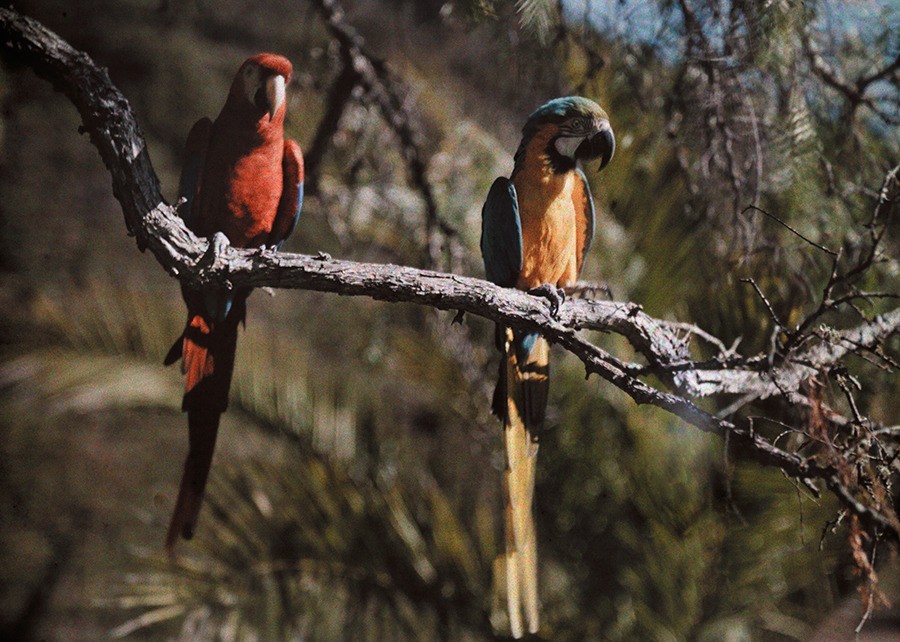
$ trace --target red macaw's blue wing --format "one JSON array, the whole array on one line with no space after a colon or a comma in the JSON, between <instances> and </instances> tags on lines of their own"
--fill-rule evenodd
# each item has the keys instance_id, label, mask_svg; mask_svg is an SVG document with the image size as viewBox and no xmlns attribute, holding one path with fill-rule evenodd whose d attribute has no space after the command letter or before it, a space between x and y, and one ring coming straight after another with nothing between
<instances>
[{"instance_id":1,"label":"red macaw's blue wing","mask_svg":"<svg viewBox=\"0 0 900 642\"><path fill-rule=\"evenodd\" d=\"M292 140L285 140L282 165L283 171L283 187L278 209L268 244L279 248L292 232L299 218L303 200L303 190L304 168L302 153L298 144Z\"/></svg>"},{"instance_id":2,"label":"red macaw's blue wing","mask_svg":"<svg viewBox=\"0 0 900 642\"><path fill-rule=\"evenodd\" d=\"M185 199L179 208L179 213L188 228L194 230L196 218L192 210L193 202L200 188L200 180L213 124L209 118L202 118L195 123L189 132L185 147L179 186L179 197Z\"/></svg>"},{"instance_id":3,"label":"red macaw's blue wing","mask_svg":"<svg viewBox=\"0 0 900 642\"><path fill-rule=\"evenodd\" d=\"M501 177L496 179L491 187L482 211L482 223L481 248L487 279L495 284L505 287L514 287L522 270L523 258L523 247L521 223L515 187L509 179Z\"/></svg>"},{"instance_id":4,"label":"red macaw's blue wing","mask_svg":"<svg viewBox=\"0 0 900 642\"><path fill-rule=\"evenodd\" d=\"M595 211L593 198L587 178L581 168L577 168L576 172L581 181L583 190L581 194L576 197L576 215L580 218L576 219L576 227L577 237L580 242L580 247L576 249L579 253L577 257L577 269L580 274L585 257L592 245L595 228ZM577 200L580 196L581 202Z\"/></svg>"},{"instance_id":5,"label":"red macaw's blue wing","mask_svg":"<svg viewBox=\"0 0 900 642\"><path fill-rule=\"evenodd\" d=\"M185 199L177 211L189 229L197 233L197 213L194 208L194 201L201 188L201 180L212 130L212 121L208 118L201 118L194 124L189 133L185 145L183 164L179 184L179 197ZM190 316L203 310L209 319L220 322L229 314L234 303L235 293L228 291L210 291L202 292L183 287L182 292ZM179 358L174 346L166 360L166 364Z\"/></svg>"}]
</instances>

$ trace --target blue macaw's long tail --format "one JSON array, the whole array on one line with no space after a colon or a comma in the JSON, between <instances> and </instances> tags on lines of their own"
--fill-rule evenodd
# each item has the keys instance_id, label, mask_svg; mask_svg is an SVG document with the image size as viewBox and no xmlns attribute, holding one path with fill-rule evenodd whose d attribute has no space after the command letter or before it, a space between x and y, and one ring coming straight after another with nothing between
<instances>
[{"instance_id":1,"label":"blue macaw's long tail","mask_svg":"<svg viewBox=\"0 0 900 642\"><path fill-rule=\"evenodd\" d=\"M494 397L494 411L503 420L506 457L506 469L504 475L506 556L505 565L507 610L513 638L523 637L526 625L529 633L538 633L539 623L537 543L532 509L539 435L543 427L549 386L549 343L536 333L523 334L508 328L502 328L503 354L500 375Z\"/></svg>"}]
</instances>

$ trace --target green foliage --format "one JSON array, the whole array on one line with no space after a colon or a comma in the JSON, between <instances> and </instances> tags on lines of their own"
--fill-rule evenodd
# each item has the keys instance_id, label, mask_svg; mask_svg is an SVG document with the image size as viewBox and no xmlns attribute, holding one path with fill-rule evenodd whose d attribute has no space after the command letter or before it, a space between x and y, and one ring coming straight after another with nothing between
<instances>
[{"instance_id":1,"label":"green foliage","mask_svg":"<svg viewBox=\"0 0 900 642\"><path fill-rule=\"evenodd\" d=\"M825 526L835 513L835 500L828 498L817 500L800 487L792 487L788 480L756 466L746 464L736 469L731 485L732 499L732 526L719 551L718 571L710 588L723 596L715 608L722 618L740 614L745 629L797 638L806 635L805 621L811 614L822 617L834 607L838 586L844 579L835 571L842 560L840 551L846 546L843 534L826 533Z\"/></svg>"},{"instance_id":2,"label":"green foliage","mask_svg":"<svg viewBox=\"0 0 900 642\"><path fill-rule=\"evenodd\" d=\"M3 346L0 355L0 424L3 566L22 588L3 610L4 624L17 618L35 585L57 562L94 605L56 596L37 631L56 638L77 614L87 640L113 634L146 638L483 639L502 623L491 571L501 547L500 427L486 412L495 364L490 324L468 319L465 329L416 308L306 293L254 294L240 342L232 398L197 539L182 545L176 561L162 558L161 545L185 446L179 372L159 364L184 319L176 284L125 237L107 174L86 142L74 135L78 120L65 101L20 71L0 69L0 96L8 109L0 120ZM439 211L460 233L462 271L481 274L477 251L481 203L493 178L507 172L527 111L555 94L577 91L598 100L610 113L618 143L615 160L601 173L586 167L599 207L598 237L583 278L608 282L617 298L637 300L650 312L690 320L753 349L770 337L766 311L740 276L754 276L787 319L807 309L830 269L828 260L762 215L738 215L721 174L695 185L707 146L710 87L691 59L559 21L555 2L460 2L477 23L421 23L369 0L352 4L350 17L414 88L407 104L421 117ZM779 474L724 453L722 444L585 377L575 361L555 352L549 425L541 443L536 509L540 545L544 635L551 639L799 639L847 591L845 531L838 528L818 551L820 531L836 509L829 501L813 502ZM242 2L230 0L212 9L204 3L107 2L85 7L78 25L62 17L63 2L25 6L105 64L137 109L158 172L172 195L181 141L193 120L218 110L236 64L257 48L284 51L297 62L297 93L288 122L293 136L309 142L322 113L334 63L322 25L286 0L257 7L250 19ZM853 229L871 213L868 195L897 147L862 111L850 122L841 118L840 97L822 90L800 52L798 31L811 25L817 4L737 2L742 41L720 71L739 100L725 105L740 146L752 139L751 106L764 154L764 180L742 193L828 247L864 237ZM394 137L371 105L352 104L326 156L320 199L309 199L289 250L416 264L424 244L422 199L410 184ZM863 371L873 382L870 404L885 417L898 383ZM630 360L635 357L622 342L599 338L608 350ZM748 230L757 248L749 254L737 239ZM864 57L854 44L844 62L852 68ZM865 287L882 287L892 275L882 270ZM698 2L703 20L713 21L712 2Z\"/></svg>"},{"instance_id":3,"label":"green foliage","mask_svg":"<svg viewBox=\"0 0 900 642\"><path fill-rule=\"evenodd\" d=\"M221 632L233 639L286 639L300 634L317 639L433 638L445 635L472 637L485 628L480 607L489 578L478 546L456 518L448 500L436 487L400 490L388 474L349 474L343 462L311 453L308 447L288 446L264 460L252 460L216 473L209 492L208 511L196 542L174 560L165 559L159 550L141 552L137 560L141 569L105 604L140 613L112 631L113 638L125 636L139 629L173 619L168 628L197 639L217 639Z\"/></svg>"},{"instance_id":4,"label":"green foliage","mask_svg":"<svg viewBox=\"0 0 900 642\"><path fill-rule=\"evenodd\" d=\"M535 34L542 43L546 44L552 28L556 25L558 20L557 11L557 3L552 0L516 0L516 7L522 28Z\"/></svg>"},{"instance_id":5,"label":"green foliage","mask_svg":"<svg viewBox=\"0 0 900 642\"><path fill-rule=\"evenodd\" d=\"M559 399L559 427L549 429L541 450L542 466L538 484L539 510L553 517L552 527L541 532L543 552L557 560L568 576L568 590L552 597L563 602L577 586L575 605L580 617L555 621L555 639L583 639L600 635L609 639L684 639L702 618L711 558L708 553L720 547L726 527L709 502L713 479L709 476L713 441L675 424L660 413L638 412L609 403L606 389L577 390L578 373L567 367L557 374L557 384L569 393Z\"/></svg>"}]
</instances>

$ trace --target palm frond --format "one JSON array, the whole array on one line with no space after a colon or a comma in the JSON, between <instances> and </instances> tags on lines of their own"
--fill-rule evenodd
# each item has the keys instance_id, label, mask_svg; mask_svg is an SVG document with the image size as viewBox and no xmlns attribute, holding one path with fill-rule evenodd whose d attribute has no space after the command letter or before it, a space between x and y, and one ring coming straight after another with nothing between
<instances>
[{"instance_id":1,"label":"palm frond","mask_svg":"<svg viewBox=\"0 0 900 642\"><path fill-rule=\"evenodd\" d=\"M178 408L181 388L179 378L172 373L133 358L83 353L62 348L47 347L0 362L0 387L7 393L4 406L12 412L25 413L38 406L44 417L50 419L68 412L89 413L118 408L153 407Z\"/></svg>"},{"instance_id":2,"label":"palm frond","mask_svg":"<svg viewBox=\"0 0 900 642\"><path fill-rule=\"evenodd\" d=\"M559 18L557 11L557 4L555 0L517 0L516 9L522 29L533 34L545 45L548 41L552 30Z\"/></svg>"},{"instance_id":3,"label":"palm frond","mask_svg":"<svg viewBox=\"0 0 900 642\"><path fill-rule=\"evenodd\" d=\"M112 632L123 636L141 629L154 629L175 618L180 624L182 638L198 619L208 620L211 634L240 625L236 639L259 637L285 639L301 634L317 639L334 639L335 632L353 630L359 639L371 639L381 627L434 639L447 625L477 636L488 633L482 611L484 596L477 588L486 585L486 563L477 555L478 545L453 514L451 501L436 488L405 490L372 477L352 478L339 462L289 445L270 457L227 466L225 472L214 472L209 493L209 510L195 542L175 560L165 559L159 551L136 551L136 571L98 605L139 612Z\"/></svg>"}]
</instances>

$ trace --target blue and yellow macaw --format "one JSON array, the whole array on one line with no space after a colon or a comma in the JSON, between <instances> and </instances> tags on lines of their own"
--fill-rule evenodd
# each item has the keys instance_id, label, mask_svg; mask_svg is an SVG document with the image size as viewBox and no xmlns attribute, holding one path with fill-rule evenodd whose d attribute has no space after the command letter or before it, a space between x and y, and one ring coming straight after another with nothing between
<instances>
[{"instance_id":1,"label":"blue and yellow macaw","mask_svg":"<svg viewBox=\"0 0 900 642\"><path fill-rule=\"evenodd\" d=\"M606 113L596 102L582 97L567 97L551 100L531 114L523 129L523 137L514 158L514 169L509 179L501 177L494 181L483 208L481 247L487 278L495 284L558 297L557 289L575 284L592 241L594 229L594 207L589 185L577 163L599 158L601 170L612 158L616 142ZM492 411L503 421L506 453L505 490L505 519L507 608L513 637L523 637L523 614L530 634L539 629L536 539L532 511L538 438L543 426L549 387L549 344L541 335L497 326L497 344L502 356Z\"/></svg>"}]
</instances>

